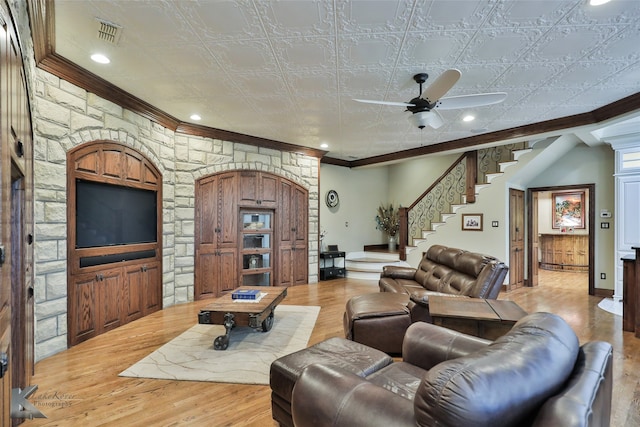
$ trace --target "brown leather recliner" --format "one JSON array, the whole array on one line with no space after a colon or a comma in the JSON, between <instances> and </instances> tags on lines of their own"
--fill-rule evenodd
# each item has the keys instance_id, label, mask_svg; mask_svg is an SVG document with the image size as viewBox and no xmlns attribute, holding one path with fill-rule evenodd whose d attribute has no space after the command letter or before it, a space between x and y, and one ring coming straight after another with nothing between
<instances>
[{"instance_id":1,"label":"brown leather recliner","mask_svg":"<svg viewBox=\"0 0 640 427\"><path fill-rule=\"evenodd\" d=\"M612 346L607 342L595 341L580 345L570 326L559 317L549 313L533 313L521 319L510 332L492 342L422 322L411 325L407 331L403 345L403 361L387 365L363 377L323 363L309 365L303 370L293 389L291 405L293 421L296 426L478 426L592 426L608 426L610 422L612 387Z\"/></svg>"},{"instance_id":2,"label":"brown leather recliner","mask_svg":"<svg viewBox=\"0 0 640 427\"><path fill-rule=\"evenodd\" d=\"M411 312L411 322L422 321L431 322L431 317L429 313L429 296L434 295L454 296L493 299L497 299L509 267L494 257L461 249L448 247L441 245L433 245L426 252L417 268L394 266L384 266L379 281L379 288L381 292L403 293L409 295L408 307Z\"/></svg>"}]
</instances>

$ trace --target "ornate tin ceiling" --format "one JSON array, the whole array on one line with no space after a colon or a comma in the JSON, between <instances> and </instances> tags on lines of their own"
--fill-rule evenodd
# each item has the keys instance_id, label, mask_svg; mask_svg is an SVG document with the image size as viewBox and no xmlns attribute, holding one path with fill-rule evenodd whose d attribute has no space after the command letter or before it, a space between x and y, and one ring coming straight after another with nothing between
<instances>
[{"instance_id":1,"label":"ornate tin ceiling","mask_svg":"<svg viewBox=\"0 0 640 427\"><path fill-rule=\"evenodd\" d=\"M55 0L55 52L180 120L318 149L327 142L330 157L348 160L359 159L588 112L640 91L640 0L615 0L596 8L584 0L501 0L323 1L313 0L267 1L149 0L145 1ZM420 71L430 74L426 86L448 67L462 70L462 77L446 96L503 91L509 94L503 104L440 112L446 123L439 129L413 127L402 107L356 103L353 98L408 102L419 93L412 76ZM111 64L95 64L88 57L97 51L109 55ZM116 28L116 35L99 36L100 20ZM472 123L461 122L462 116L471 113L477 117ZM202 115L202 121L194 122L189 117L193 112Z\"/></svg>"}]
</instances>

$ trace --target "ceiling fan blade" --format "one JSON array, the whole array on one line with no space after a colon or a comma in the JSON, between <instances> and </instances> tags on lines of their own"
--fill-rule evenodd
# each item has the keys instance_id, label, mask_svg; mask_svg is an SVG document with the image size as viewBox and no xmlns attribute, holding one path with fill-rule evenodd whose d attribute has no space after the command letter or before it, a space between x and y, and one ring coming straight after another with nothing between
<instances>
[{"instance_id":1,"label":"ceiling fan blade","mask_svg":"<svg viewBox=\"0 0 640 427\"><path fill-rule=\"evenodd\" d=\"M352 99L355 101L363 103L377 104L381 105L400 106L404 107L409 106L415 106L414 104L402 102L382 101L371 100L357 99Z\"/></svg>"},{"instance_id":2,"label":"ceiling fan blade","mask_svg":"<svg viewBox=\"0 0 640 427\"><path fill-rule=\"evenodd\" d=\"M437 77L435 81L426 88L421 95L421 98L425 99L431 104L433 104L446 94L455 84L461 76L461 72L456 69L449 69Z\"/></svg>"},{"instance_id":3,"label":"ceiling fan blade","mask_svg":"<svg viewBox=\"0 0 640 427\"><path fill-rule=\"evenodd\" d=\"M440 114L437 110L434 109L430 111L434 114L433 115L429 124L432 128L437 129L441 127L444 123L444 120Z\"/></svg>"},{"instance_id":4,"label":"ceiling fan blade","mask_svg":"<svg viewBox=\"0 0 640 427\"><path fill-rule=\"evenodd\" d=\"M448 110L464 108L469 108L496 104L502 102L507 97L507 93L503 92L498 92L494 93L488 93L469 95L464 95L441 98L436 107L437 109L444 110Z\"/></svg>"}]
</instances>

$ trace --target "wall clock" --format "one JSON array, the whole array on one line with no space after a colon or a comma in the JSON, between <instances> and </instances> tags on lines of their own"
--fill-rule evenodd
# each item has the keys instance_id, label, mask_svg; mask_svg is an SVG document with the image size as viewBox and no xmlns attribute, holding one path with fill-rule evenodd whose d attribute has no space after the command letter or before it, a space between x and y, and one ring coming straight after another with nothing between
<instances>
[{"instance_id":1,"label":"wall clock","mask_svg":"<svg viewBox=\"0 0 640 427\"><path fill-rule=\"evenodd\" d=\"M339 202L339 200L338 193L334 190L329 190L326 195L326 205L331 208L334 207L338 206Z\"/></svg>"}]
</instances>

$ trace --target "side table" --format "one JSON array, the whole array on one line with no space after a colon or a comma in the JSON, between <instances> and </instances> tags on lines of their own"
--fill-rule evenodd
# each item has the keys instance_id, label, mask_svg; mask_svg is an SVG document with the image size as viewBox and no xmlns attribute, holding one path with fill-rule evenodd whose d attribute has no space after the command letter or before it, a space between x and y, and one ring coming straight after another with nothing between
<instances>
[{"instance_id":1,"label":"side table","mask_svg":"<svg viewBox=\"0 0 640 427\"><path fill-rule=\"evenodd\" d=\"M338 277L345 277L346 273L345 263L344 265L345 252L341 251L331 251L327 252L321 252L320 255L321 264L320 269L320 280L326 280ZM335 263L336 259L342 258L342 266L336 266ZM328 265L328 261L331 261L331 265Z\"/></svg>"},{"instance_id":2,"label":"side table","mask_svg":"<svg viewBox=\"0 0 640 427\"><path fill-rule=\"evenodd\" d=\"M429 300L429 311L434 324L482 338L493 340L507 333L520 318L524 317L527 313L513 301L503 300L494 300L474 298L464 298L437 296L431 296Z\"/></svg>"}]
</instances>

